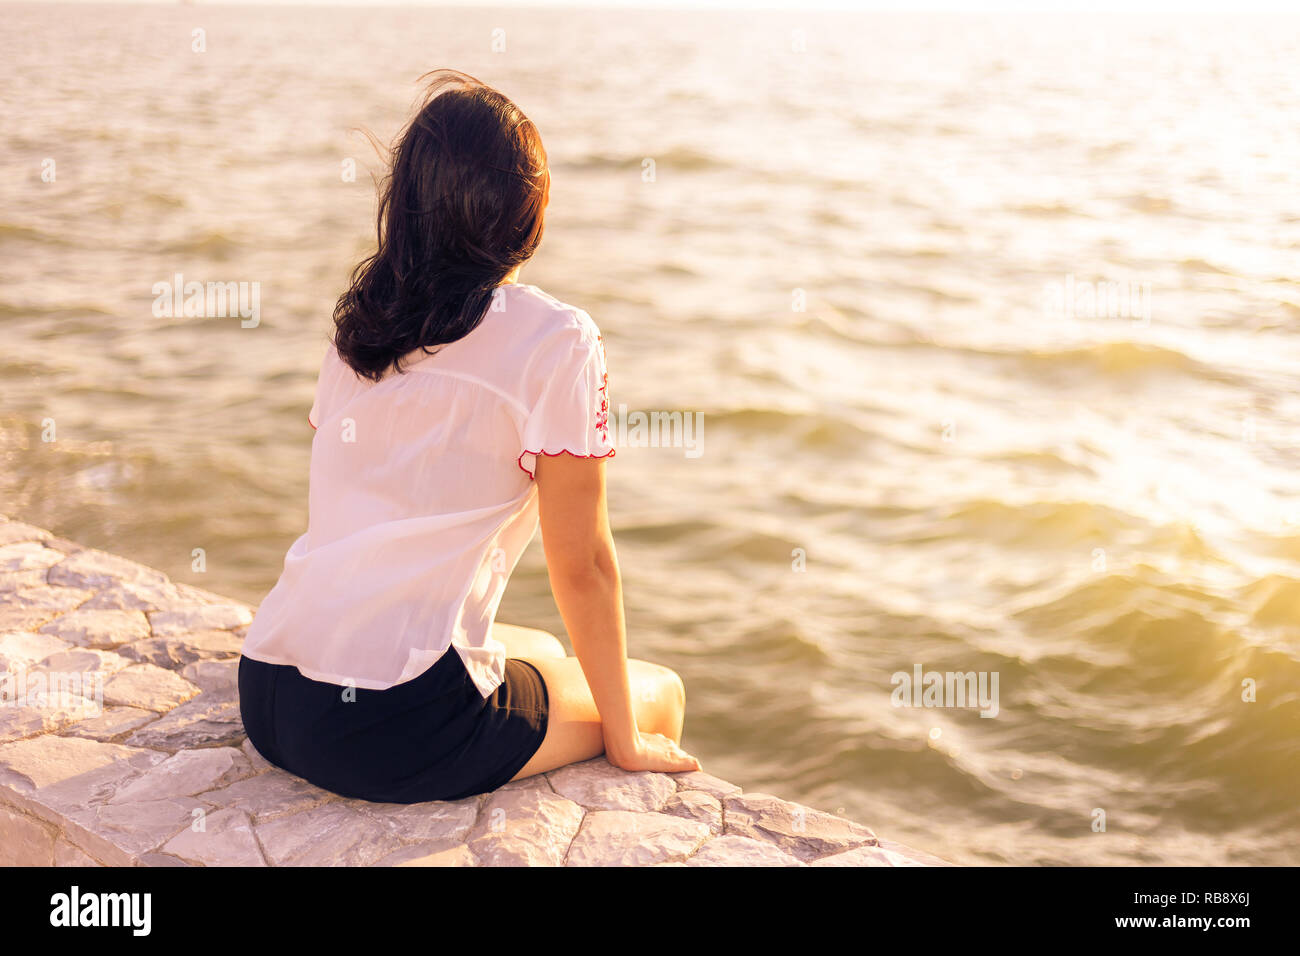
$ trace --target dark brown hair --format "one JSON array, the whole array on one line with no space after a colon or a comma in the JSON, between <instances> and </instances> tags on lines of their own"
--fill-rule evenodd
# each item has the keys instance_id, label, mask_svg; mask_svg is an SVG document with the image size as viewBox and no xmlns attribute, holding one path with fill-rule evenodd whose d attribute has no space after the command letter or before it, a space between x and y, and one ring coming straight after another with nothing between
<instances>
[{"instance_id":1,"label":"dark brown hair","mask_svg":"<svg viewBox=\"0 0 1300 956\"><path fill-rule=\"evenodd\" d=\"M459 340L478 326L504 278L533 255L541 240L551 178L538 129L507 97L472 77L451 69L425 75L433 78L413 119L389 150L389 171L380 185L376 253L358 264L334 311L334 344L341 358L359 375L378 382L391 365L401 373L401 356Z\"/></svg>"}]
</instances>

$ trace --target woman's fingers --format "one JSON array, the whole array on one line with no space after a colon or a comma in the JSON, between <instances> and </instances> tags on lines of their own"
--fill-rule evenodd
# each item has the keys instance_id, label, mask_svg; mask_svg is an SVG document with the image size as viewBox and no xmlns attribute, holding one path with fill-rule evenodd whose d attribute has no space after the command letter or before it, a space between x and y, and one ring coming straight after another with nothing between
<instances>
[{"instance_id":1,"label":"woman's fingers","mask_svg":"<svg viewBox=\"0 0 1300 956\"><path fill-rule=\"evenodd\" d=\"M672 739L664 735L644 732L640 734L642 746L640 752L635 756L625 759L617 765L626 770L633 771L682 772L702 769L699 761L693 756L686 752Z\"/></svg>"}]
</instances>

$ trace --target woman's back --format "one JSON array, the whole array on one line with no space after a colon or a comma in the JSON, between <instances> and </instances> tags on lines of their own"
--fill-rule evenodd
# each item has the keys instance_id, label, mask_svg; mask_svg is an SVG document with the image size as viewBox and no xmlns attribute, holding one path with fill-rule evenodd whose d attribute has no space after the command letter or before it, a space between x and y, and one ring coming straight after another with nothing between
<instances>
[{"instance_id":1,"label":"woman's back","mask_svg":"<svg viewBox=\"0 0 1300 956\"><path fill-rule=\"evenodd\" d=\"M415 678L453 644L485 697L500 683L506 654L490 640L490 626L510 573L537 528L537 505L532 478L536 454L565 452L582 457L613 456L606 423L606 374L602 340L591 317L532 286L512 283L502 286L480 324L465 337L427 354L417 351L377 384L354 374L331 345L324 358L309 422L318 429L312 448L308 529L289 550L281 578L263 603L247 637L244 655L270 663L295 665L305 676L333 683L380 689Z\"/></svg>"}]
</instances>

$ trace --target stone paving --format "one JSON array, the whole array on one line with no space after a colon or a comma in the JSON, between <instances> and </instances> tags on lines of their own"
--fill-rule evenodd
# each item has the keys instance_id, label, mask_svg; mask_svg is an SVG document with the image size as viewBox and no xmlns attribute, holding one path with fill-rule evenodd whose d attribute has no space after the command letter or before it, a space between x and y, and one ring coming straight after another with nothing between
<instances>
[{"instance_id":1,"label":"stone paving","mask_svg":"<svg viewBox=\"0 0 1300 956\"><path fill-rule=\"evenodd\" d=\"M864 825L763 793L752 793L705 773L627 773L599 757L465 800L407 805L379 804L337 797L265 762L246 739L239 714L236 675L240 645L254 610L112 554L84 547L0 515L0 865L288 866L299 865L505 866L887 866L949 865L934 857L879 838Z\"/></svg>"}]
</instances>

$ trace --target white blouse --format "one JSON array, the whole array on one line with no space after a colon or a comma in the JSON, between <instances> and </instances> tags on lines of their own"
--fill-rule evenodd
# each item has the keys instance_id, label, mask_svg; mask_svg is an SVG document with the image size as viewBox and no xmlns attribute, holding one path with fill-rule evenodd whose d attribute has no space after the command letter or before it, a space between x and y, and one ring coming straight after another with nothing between
<instances>
[{"instance_id":1,"label":"white blouse","mask_svg":"<svg viewBox=\"0 0 1300 956\"><path fill-rule=\"evenodd\" d=\"M316 429L311 454L308 529L289 549L280 578L260 606L246 636L242 654L267 663L294 665L309 679L379 690L416 678L454 646L480 692L487 697L504 679L505 647L489 635L508 577L537 529L538 511L533 475L538 454L601 458L615 455L609 436L605 357L600 333L588 313L560 302L535 286L510 283L499 288L482 322L470 334L427 355L417 349L404 363L404 371L375 383L357 376L330 345L324 358L309 421Z\"/></svg>"}]
</instances>

